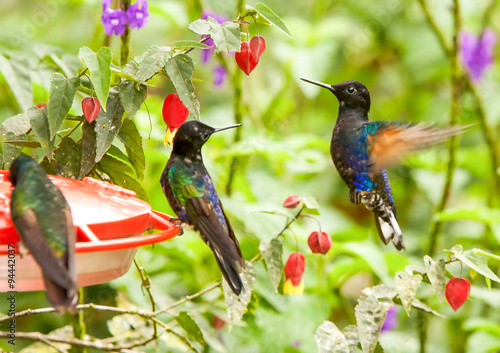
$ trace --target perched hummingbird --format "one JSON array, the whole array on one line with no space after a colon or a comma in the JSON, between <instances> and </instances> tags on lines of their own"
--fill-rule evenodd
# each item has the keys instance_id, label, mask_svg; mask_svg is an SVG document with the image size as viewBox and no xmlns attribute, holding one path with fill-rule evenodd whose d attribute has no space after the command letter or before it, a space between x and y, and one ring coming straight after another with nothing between
<instances>
[{"instance_id":1,"label":"perched hummingbird","mask_svg":"<svg viewBox=\"0 0 500 353\"><path fill-rule=\"evenodd\" d=\"M361 83L356 81L348 81L333 85L302 78L302 80L328 89L336 96L339 102L339 111L332 137L330 150L333 161L340 175L349 188L349 200L355 204L363 203L367 209L374 213L375 222L381 239L387 245L391 239L398 251L404 248L401 229L398 225L393 197L385 168L397 162L403 155L412 151L432 146L462 132L468 126L458 126L439 129L421 124L412 124L390 121L381 121L369 122L368 117L371 102L368 89Z\"/></svg>"},{"instance_id":2,"label":"perched hummingbird","mask_svg":"<svg viewBox=\"0 0 500 353\"><path fill-rule=\"evenodd\" d=\"M220 269L226 281L237 296L241 293L243 285L239 274L245 266L244 260L237 240L209 175L204 165L201 153L201 148L213 133L240 126L239 124L215 129L198 121L189 121L181 124L173 139L173 147L171 155L160 179L164 193L171 207L178 217L181 223L187 223L199 231L202 238L213 251Z\"/></svg>"},{"instance_id":3,"label":"perched hummingbird","mask_svg":"<svg viewBox=\"0 0 500 353\"><path fill-rule=\"evenodd\" d=\"M22 156L15 159L11 165L9 178L14 187L11 197L10 207L12 220L22 242L42 269L48 300L60 314L66 311L74 313L78 300L78 289L76 283L75 247L76 235L69 206L62 193L49 179L42 168L31 157Z\"/></svg>"}]
</instances>

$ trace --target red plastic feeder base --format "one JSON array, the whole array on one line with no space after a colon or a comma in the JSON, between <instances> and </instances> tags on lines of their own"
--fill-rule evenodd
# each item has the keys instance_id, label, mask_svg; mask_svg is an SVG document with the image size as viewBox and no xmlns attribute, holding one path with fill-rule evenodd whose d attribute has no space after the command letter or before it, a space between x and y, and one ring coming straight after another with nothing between
<instances>
[{"instance_id":1,"label":"red plastic feeder base","mask_svg":"<svg viewBox=\"0 0 500 353\"><path fill-rule=\"evenodd\" d=\"M153 244L170 239L177 235L180 228L169 222L170 216L153 210L149 204L137 198L134 192L105 182L90 178L85 178L81 181L55 176L49 176L50 180L62 191L71 208L77 236L76 253L77 282L80 287L104 283L117 278L126 273L130 267L139 246ZM13 188L8 178L9 172L1 170L0 175L0 292L15 291L29 291L46 290L40 268L29 253L21 257L18 250L19 237L13 225L10 214L10 196ZM16 250L14 267L9 267L9 251L14 245ZM14 269L14 288L10 287L8 280L9 269ZM160 231L150 234L144 234L149 230Z\"/></svg>"}]
</instances>

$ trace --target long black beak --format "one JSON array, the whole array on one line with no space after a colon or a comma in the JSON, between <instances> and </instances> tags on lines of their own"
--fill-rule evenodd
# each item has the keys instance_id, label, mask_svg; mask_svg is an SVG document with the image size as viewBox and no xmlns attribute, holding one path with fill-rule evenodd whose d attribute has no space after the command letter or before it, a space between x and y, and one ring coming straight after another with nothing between
<instances>
[{"instance_id":1,"label":"long black beak","mask_svg":"<svg viewBox=\"0 0 500 353\"><path fill-rule=\"evenodd\" d=\"M214 133L225 130L238 127L242 125L240 124L233 124L235 125L224 126L226 127L215 128L213 132Z\"/></svg>"},{"instance_id":2,"label":"long black beak","mask_svg":"<svg viewBox=\"0 0 500 353\"><path fill-rule=\"evenodd\" d=\"M309 83L314 84L327 89L333 92L336 89L331 85L327 84L312 80L304 78L301 78L301 80L302 80Z\"/></svg>"}]
</instances>

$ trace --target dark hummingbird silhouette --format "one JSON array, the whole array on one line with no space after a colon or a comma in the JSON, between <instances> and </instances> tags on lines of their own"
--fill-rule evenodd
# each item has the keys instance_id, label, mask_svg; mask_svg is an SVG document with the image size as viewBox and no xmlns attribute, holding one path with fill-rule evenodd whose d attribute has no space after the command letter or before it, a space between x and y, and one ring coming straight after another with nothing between
<instances>
[{"instance_id":1,"label":"dark hummingbird silhouette","mask_svg":"<svg viewBox=\"0 0 500 353\"><path fill-rule=\"evenodd\" d=\"M49 302L60 313L67 311L74 313L78 300L78 289L76 283L75 247L76 235L69 206L62 193L49 179L42 168L31 157L22 156L15 159L11 165L9 178L14 188L11 197L10 207L12 220L23 244L28 250L41 268Z\"/></svg>"},{"instance_id":2,"label":"dark hummingbird silhouette","mask_svg":"<svg viewBox=\"0 0 500 353\"><path fill-rule=\"evenodd\" d=\"M193 226L200 234L205 243L210 247L214 254L219 267L226 281L236 295L240 294L243 287L240 274L245 265L243 256L231 225L225 213L221 202L214 187L212 180L204 165L201 153L201 148L213 133L236 127L241 125L233 125L216 129L197 121L187 121L180 126L173 139L173 147L171 155L161 177L162 188L171 207L176 214L180 222Z\"/></svg>"},{"instance_id":3,"label":"dark hummingbird silhouette","mask_svg":"<svg viewBox=\"0 0 500 353\"><path fill-rule=\"evenodd\" d=\"M381 240L387 245L391 239L398 251L404 248L401 230L397 221L394 200L386 171L386 167L396 163L403 155L416 150L426 148L443 141L454 135L461 133L467 126L457 126L438 129L424 124L413 124L391 121L379 121L369 122L368 115L371 103L368 89L362 83L355 81L348 81L333 85L302 78L302 80L330 90L337 98L339 102L339 111L332 137L330 150L333 161L341 177L349 188L349 198L352 203L357 204L363 203L367 209L374 213L375 221Z\"/></svg>"}]
</instances>

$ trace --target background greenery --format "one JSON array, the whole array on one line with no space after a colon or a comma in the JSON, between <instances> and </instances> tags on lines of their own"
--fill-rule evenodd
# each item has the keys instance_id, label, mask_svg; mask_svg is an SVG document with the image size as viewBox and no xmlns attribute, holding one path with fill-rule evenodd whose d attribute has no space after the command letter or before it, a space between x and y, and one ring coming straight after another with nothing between
<instances>
[{"instance_id":1,"label":"background greenery","mask_svg":"<svg viewBox=\"0 0 500 353\"><path fill-rule=\"evenodd\" d=\"M362 289L378 283L394 284L393 275L408 265L422 266L422 255L446 259L442 250L461 243L465 249L482 248L497 254L500 237L499 196L492 172L491 153L499 154L500 114L500 71L496 62L481 81L471 87L461 67L459 73L458 123L469 124L484 118L493 141L486 143L481 123L465 132L456 151L456 168L447 207L453 211L439 214L444 223L432 250L429 237L434 228L447 174L448 148L446 144L412 157L389 171L400 224L404 234L406 250L401 252L380 243L370 212L349 203L347 189L336 172L329 156L329 144L339 105L331 93L299 80L303 77L333 84L354 78L368 86L372 99L371 120L431 121L439 125L449 124L452 96L450 60L427 21L420 2L407 0L367 1L269 1L265 3L283 19L293 36L289 38L274 28L259 25L259 33L266 38L266 51L249 77L241 74L232 55L215 55L208 65L202 65L199 49L188 53L196 65L193 80L201 109L201 121L216 127L235 123L235 88L241 87L242 126L237 136L233 130L214 135L203 149L203 156L248 261L256 255L261 240L269 241L283 229L285 218L258 212L280 210L283 199L292 194L315 197L319 203L321 228L333 238L333 249L325 256L313 254L307 249L306 237L318 227L314 220L302 219L291 226L306 257L305 295L289 297L275 292L262 262L254 262L258 277L247 315L230 330L214 328L213 316L226 317L223 293L218 288L175 309L172 314L187 310L199 325L208 344L204 352L315 352L314 330L326 319L341 328L354 322L354 307ZM47 45L59 48L69 62L74 61L74 76L83 68L77 58L80 47L87 46L96 51L105 44L113 50L114 64L119 64L120 38L106 36L100 21L102 2L69 0L23 1L3 0L0 9L0 53L31 67L34 96L31 104L46 103L49 97L49 78L55 67L40 60L39 53ZM431 287L423 284L416 297L447 317L442 318L412 310L410 317L398 306L399 327L381 334L379 352L495 352L500 350L500 288L495 281L489 291L482 275L470 279L466 266L464 274L472 283L471 299L456 313L445 303L439 303ZM151 277L153 295L160 309L221 279L210 249L191 231L181 237L139 250L136 259ZM231 1L149 1L150 14L148 26L131 32L130 59L145 52L152 45L167 46L180 39L198 40L198 36L187 29L189 23L201 17L202 10L211 10L236 20L238 3ZM171 150L162 145L166 128L160 112L165 96L176 91L167 76L157 75L148 82L148 99L133 119L143 139L146 165L142 184L154 209L172 214L158 182ZM134 267L123 277L107 284L85 288L86 302L149 309L150 303ZM461 0L461 26L478 34L485 24L499 32L500 8L489 8L490 1ZM89 335L104 338L132 328L146 336L151 333L138 318L110 321L113 315L99 312L86 317ZM71 322L69 317L45 314L18 318L17 330L48 332ZM444 1L427 5L448 45L453 42L452 2ZM24 111L5 80L0 76L0 122ZM187 346L173 335L165 334L142 350L184 352ZM49 306L43 292L17 294L17 310ZM212 70L217 63L225 63L229 74L222 87L213 87ZM295 249L295 241L290 232L285 232L284 259ZM70 114L81 115L82 94L78 92ZM25 148L23 152L43 159L43 150ZM458 277L461 266L456 264L446 268ZM30 342L17 340L16 351ZM62 127L72 128L76 123L67 120ZM169 322L174 317L164 314L162 321ZM498 262L489 265L498 274ZM183 332L174 322L170 323L175 331ZM1 349L12 349L4 342L0 342ZM249 25L251 35L256 34L254 25Z\"/></svg>"}]
</instances>

